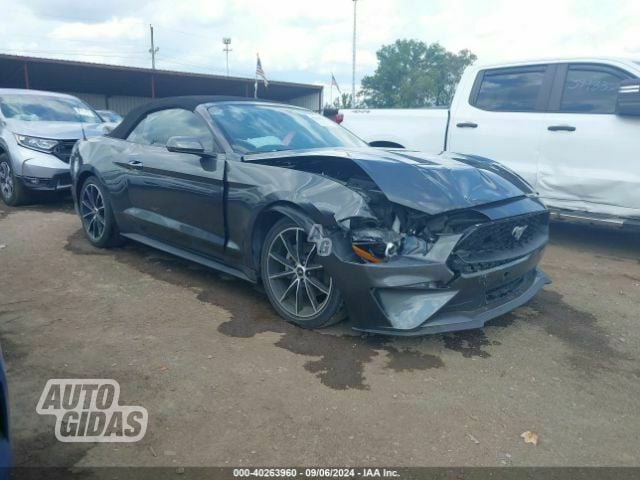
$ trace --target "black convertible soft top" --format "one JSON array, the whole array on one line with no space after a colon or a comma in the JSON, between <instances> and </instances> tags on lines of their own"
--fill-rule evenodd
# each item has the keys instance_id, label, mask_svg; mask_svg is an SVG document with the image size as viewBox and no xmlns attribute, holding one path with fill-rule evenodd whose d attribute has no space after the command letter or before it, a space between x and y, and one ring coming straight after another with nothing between
<instances>
[{"instance_id":1,"label":"black convertible soft top","mask_svg":"<svg viewBox=\"0 0 640 480\"><path fill-rule=\"evenodd\" d=\"M126 139L135 126L145 117L149 114L153 112L170 108L180 108L192 111L199 105L209 103L228 101L239 101L262 102L253 98L231 96L211 95L195 95L191 96L181 96L162 98L153 100L130 111L116 128L107 135L114 138ZM271 101L267 103L278 103Z\"/></svg>"}]
</instances>

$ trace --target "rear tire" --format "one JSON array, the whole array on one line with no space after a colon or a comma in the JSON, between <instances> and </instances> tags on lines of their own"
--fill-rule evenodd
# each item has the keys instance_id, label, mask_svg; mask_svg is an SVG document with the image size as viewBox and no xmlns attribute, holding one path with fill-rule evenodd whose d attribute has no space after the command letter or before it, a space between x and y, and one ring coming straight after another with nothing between
<instances>
[{"instance_id":1,"label":"rear tire","mask_svg":"<svg viewBox=\"0 0 640 480\"><path fill-rule=\"evenodd\" d=\"M85 236L93 246L100 248L106 248L120 245L125 241L120 235L108 194L106 189L95 176L91 176L86 179L81 188L78 200L78 208Z\"/></svg>"},{"instance_id":2,"label":"rear tire","mask_svg":"<svg viewBox=\"0 0 640 480\"><path fill-rule=\"evenodd\" d=\"M265 291L273 307L282 318L301 327L310 329L323 328L338 322L345 318L342 298L333 280L321 265L315 263L315 244L307 242L307 233L288 217L277 222L266 235L261 252L261 276Z\"/></svg>"},{"instance_id":3,"label":"rear tire","mask_svg":"<svg viewBox=\"0 0 640 480\"><path fill-rule=\"evenodd\" d=\"M18 206L28 204L32 202L32 195L16 177L9 157L6 153L0 154L0 195L5 204L9 206Z\"/></svg>"}]
</instances>

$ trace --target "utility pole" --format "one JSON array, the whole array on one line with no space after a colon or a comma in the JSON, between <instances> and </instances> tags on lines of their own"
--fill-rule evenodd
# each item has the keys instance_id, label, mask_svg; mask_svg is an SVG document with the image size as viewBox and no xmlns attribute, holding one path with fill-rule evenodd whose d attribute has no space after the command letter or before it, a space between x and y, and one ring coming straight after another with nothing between
<instances>
[{"instance_id":1,"label":"utility pole","mask_svg":"<svg viewBox=\"0 0 640 480\"><path fill-rule=\"evenodd\" d=\"M353 8L354 6L353 15L353 31L352 54L352 97L351 108L355 108L356 92L355 86L356 64L356 31L357 7L357 0L353 0Z\"/></svg>"},{"instance_id":2,"label":"utility pole","mask_svg":"<svg viewBox=\"0 0 640 480\"><path fill-rule=\"evenodd\" d=\"M232 50L230 47L231 42L231 38L229 37L223 37L222 41L225 46L223 49L226 55L226 75L229 76L229 54Z\"/></svg>"},{"instance_id":3,"label":"utility pole","mask_svg":"<svg viewBox=\"0 0 640 480\"><path fill-rule=\"evenodd\" d=\"M155 56L159 49L159 48L154 46L154 32L153 27L150 23L150 35L151 47L148 52L151 53L152 66L151 79L151 98L156 98L155 85L155 74L154 76L155 68Z\"/></svg>"},{"instance_id":4,"label":"utility pole","mask_svg":"<svg viewBox=\"0 0 640 480\"><path fill-rule=\"evenodd\" d=\"M159 51L159 47L155 47L154 42L154 30L152 25L150 23L150 32L151 48L149 49L149 53L151 53L152 65L152 70L155 70L155 56L158 51Z\"/></svg>"}]
</instances>

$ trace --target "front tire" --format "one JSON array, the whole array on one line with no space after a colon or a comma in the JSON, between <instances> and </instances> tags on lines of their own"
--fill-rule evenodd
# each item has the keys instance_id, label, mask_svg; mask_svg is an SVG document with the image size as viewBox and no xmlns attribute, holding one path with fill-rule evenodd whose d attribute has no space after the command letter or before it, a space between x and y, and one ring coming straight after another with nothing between
<instances>
[{"instance_id":1,"label":"front tire","mask_svg":"<svg viewBox=\"0 0 640 480\"><path fill-rule=\"evenodd\" d=\"M95 176L91 176L86 179L81 188L78 200L78 208L85 236L94 247L104 248L121 245L123 241L114 217L113 212L107 191Z\"/></svg>"},{"instance_id":2,"label":"front tire","mask_svg":"<svg viewBox=\"0 0 640 480\"><path fill-rule=\"evenodd\" d=\"M316 244L307 241L307 233L290 219L286 218L279 221L270 229L264 241L261 256L261 278L268 297L275 310L287 321L304 328L324 328L341 320L345 317L340 294L333 280L321 264L316 263Z\"/></svg>"},{"instance_id":3,"label":"front tire","mask_svg":"<svg viewBox=\"0 0 640 480\"><path fill-rule=\"evenodd\" d=\"M16 179L15 173L12 167L11 161L7 154L2 154L0 157L0 195L5 204L9 206L16 206L25 205L31 203L32 199L30 192L24 187L20 181Z\"/></svg>"}]
</instances>

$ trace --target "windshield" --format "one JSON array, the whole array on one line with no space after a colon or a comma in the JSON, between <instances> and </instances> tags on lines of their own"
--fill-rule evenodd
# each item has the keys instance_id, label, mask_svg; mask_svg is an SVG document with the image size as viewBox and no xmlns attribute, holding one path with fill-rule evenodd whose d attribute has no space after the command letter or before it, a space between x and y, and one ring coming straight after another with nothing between
<instances>
[{"instance_id":1,"label":"windshield","mask_svg":"<svg viewBox=\"0 0 640 480\"><path fill-rule=\"evenodd\" d=\"M100 119L88 105L78 99L73 98L42 95L22 95L4 95L0 97L0 108L5 118L26 121L48 121L69 122L102 123Z\"/></svg>"},{"instance_id":2,"label":"windshield","mask_svg":"<svg viewBox=\"0 0 640 480\"><path fill-rule=\"evenodd\" d=\"M114 112L106 110L99 110L97 111L101 118L107 122L118 122L122 121L122 117L118 114Z\"/></svg>"},{"instance_id":3,"label":"windshield","mask_svg":"<svg viewBox=\"0 0 640 480\"><path fill-rule=\"evenodd\" d=\"M235 152L241 154L290 150L336 147L364 147L366 143L331 120L310 111L286 106L246 103L222 103L209 107L208 112Z\"/></svg>"}]
</instances>

